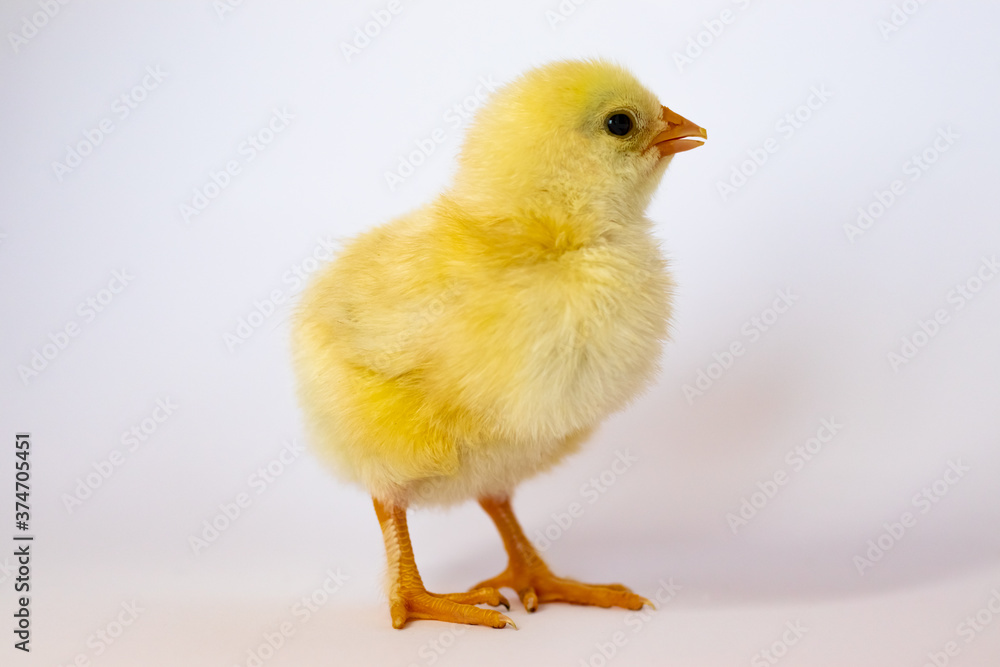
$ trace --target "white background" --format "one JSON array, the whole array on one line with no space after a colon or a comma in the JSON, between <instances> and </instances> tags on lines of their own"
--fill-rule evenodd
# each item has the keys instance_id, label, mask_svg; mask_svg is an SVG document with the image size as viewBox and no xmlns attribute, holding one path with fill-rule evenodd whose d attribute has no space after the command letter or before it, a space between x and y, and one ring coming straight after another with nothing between
<instances>
[{"instance_id":1,"label":"white background","mask_svg":"<svg viewBox=\"0 0 1000 667\"><path fill-rule=\"evenodd\" d=\"M0 276L3 493L0 539L10 540L14 433L33 434L33 652L12 650L13 559L0 548L2 664L244 665L283 621L292 632L276 652L263 649L266 665L372 664L761 665L790 622L806 629L780 665L923 665L955 640L954 666L995 665L1000 651L1000 619L986 606L1000 586L1000 387L1000 279L975 282L982 263L1000 252L995 200L1000 6L988 1L905 3L913 13L899 29L883 35L893 2L605 2L491 3L402 2L388 24L348 59L342 50L387 3L247 2L221 15L212 2L70 3L46 20L36 2L6 0L0 10ZM463 132L448 112L455 104L475 105L481 79L501 83L554 58L606 56L628 66L666 105L710 130L707 146L676 157L650 210L678 283L674 329L658 384L631 408L607 422L581 454L521 488L514 504L528 533L556 536L544 555L557 572L594 582L622 581L648 597L672 579L679 592L654 615L550 605L530 617L514 600L515 632L417 622L394 632L380 586L385 556L367 495L338 481L304 452L263 486L254 475L293 441L304 444L289 368L287 321L301 272L331 245L430 199L448 182ZM431 591L460 591L503 568L503 550L489 519L471 503L448 512L414 512L410 521L419 565ZM780 470L789 477L746 524L733 531L727 518ZM189 541L242 492L252 501L226 529L197 551ZM831 418L843 427L799 471L784 458ZM385 176L439 127L445 140L392 190ZM180 211L231 159L241 170L188 222ZM864 233L849 240L845 229L898 178L904 189ZM240 144L267 127L275 109L294 117L251 162ZM583 486L609 468L620 450L638 460L591 502ZM113 128L70 172L53 167L107 118ZM947 319L905 364L889 362L940 308ZM913 499L942 476L952 462L969 469L930 506ZM860 575L856 561L879 537L892 547ZM767 311L781 289L795 295L794 305L774 321ZM725 199L718 190L741 167L755 173ZM761 167L742 164L771 137L778 147ZM916 520L897 540L881 534L906 511ZM123 602L143 609L119 636L116 619ZM150 435L131 452L121 435L145 422ZM226 345L243 319L261 323L243 343ZM575 501L584 511L565 531L554 520ZM701 371L717 376L700 396L684 396ZM159 398L177 406L162 424L149 421ZM927 150L934 162L913 181L911 159ZM80 330L63 348L45 347L73 322ZM724 369L716 359L736 341L746 350ZM800 109L815 87L831 94L818 109ZM322 603L305 619L292 606L313 594ZM101 290L122 270L133 277L116 295ZM329 571L347 578L332 596L321 589ZM803 120L790 136L776 124L797 110ZM705 46L684 64L674 58L699 37ZM755 341L747 334L755 316L773 321ZM24 375L36 352L51 356L37 375ZM725 9L731 22L715 37L708 27ZM88 297L107 302L90 322L85 314ZM960 625L984 608L971 641ZM934 139L948 130L958 137L937 154ZM953 290L968 283L976 296L967 302ZM99 479L114 449L121 464ZM121 118L123 93L137 107ZM257 306L278 290L279 307Z\"/></svg>"}]
</instances>

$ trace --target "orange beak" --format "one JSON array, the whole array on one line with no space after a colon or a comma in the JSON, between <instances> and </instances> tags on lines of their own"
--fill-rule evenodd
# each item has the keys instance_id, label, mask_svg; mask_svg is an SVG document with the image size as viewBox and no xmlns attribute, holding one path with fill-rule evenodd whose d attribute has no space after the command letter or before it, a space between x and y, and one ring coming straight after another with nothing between
<instances>
[{"instance_id":1,"label":"orange beak","mask_svg":"<svg viewBox=\"0 0 1000 667\"><path fill-rule=\"evenodd\" d=\"M702 145L707 138L707 131L665 107L662 107L661 119L667 124L667 128L655 136L650 144L650 148L655 146L662 157L689 150Z\"/></svg>"}]
</instances>

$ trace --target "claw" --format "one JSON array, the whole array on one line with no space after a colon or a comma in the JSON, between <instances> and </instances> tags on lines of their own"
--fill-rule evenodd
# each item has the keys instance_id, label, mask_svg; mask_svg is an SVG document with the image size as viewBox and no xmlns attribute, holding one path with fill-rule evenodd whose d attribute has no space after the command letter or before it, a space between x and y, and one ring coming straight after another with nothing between
<instances>
[{"instance_id":1,"label":"claw","mask_svg":"<svg viewBox=\"0 0 1000 667\"><path fill-rule=\"evenodd\" d=\"M538 607L538 599L537 594L533 587L529 587L521 593L520 597L525 609L529 612L535 612Z\"/></svg>"},{"instance_id":2,"label":"claw","mask_svg":"<svg viewBox=\"0 0 1000 667\"><path fill-rule=\"evenodd\" d=\"M405 626L408 616L405 603L401 601L393 601L390 605L390 615L393 628L397 629L401 629Z\"/></svg>"}]
</instances>

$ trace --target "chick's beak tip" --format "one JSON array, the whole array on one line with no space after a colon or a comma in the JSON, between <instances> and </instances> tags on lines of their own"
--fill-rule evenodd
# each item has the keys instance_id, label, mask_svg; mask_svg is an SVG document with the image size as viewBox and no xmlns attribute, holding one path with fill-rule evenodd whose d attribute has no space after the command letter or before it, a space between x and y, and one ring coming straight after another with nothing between
<instances>
[{"instance_id":1,"label":"chick's beak tip","mask_svg":"<svg viewBox=\"0 0 1000 667\"><path fill-rule=\"evenodd\" d=\"M653 138L651 145L657 148L661 157L664 157L695 148L702 145L707 138L707 130L679 115L664 106L661 113L661 119L667 124L667 128Z\"/></svg>"}]
</instances>

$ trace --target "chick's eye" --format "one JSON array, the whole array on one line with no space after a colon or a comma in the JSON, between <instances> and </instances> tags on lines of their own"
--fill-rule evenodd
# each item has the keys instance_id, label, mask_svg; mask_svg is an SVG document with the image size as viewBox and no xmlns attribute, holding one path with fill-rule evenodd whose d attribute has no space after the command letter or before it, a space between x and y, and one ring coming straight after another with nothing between
<instances>
[{"instance_id":1,"label":"chick's eye","mask_svg":"<svg viewBox=\"0 0 1000 667\"><path fill-rule=\"evenodd\" d=\"M628 134L632 128L632 120L627 114L621 113L616 113L607 118L606 123L609 132L614 135L619 136L624 136Z\"/></svg>"}]
</instances>

